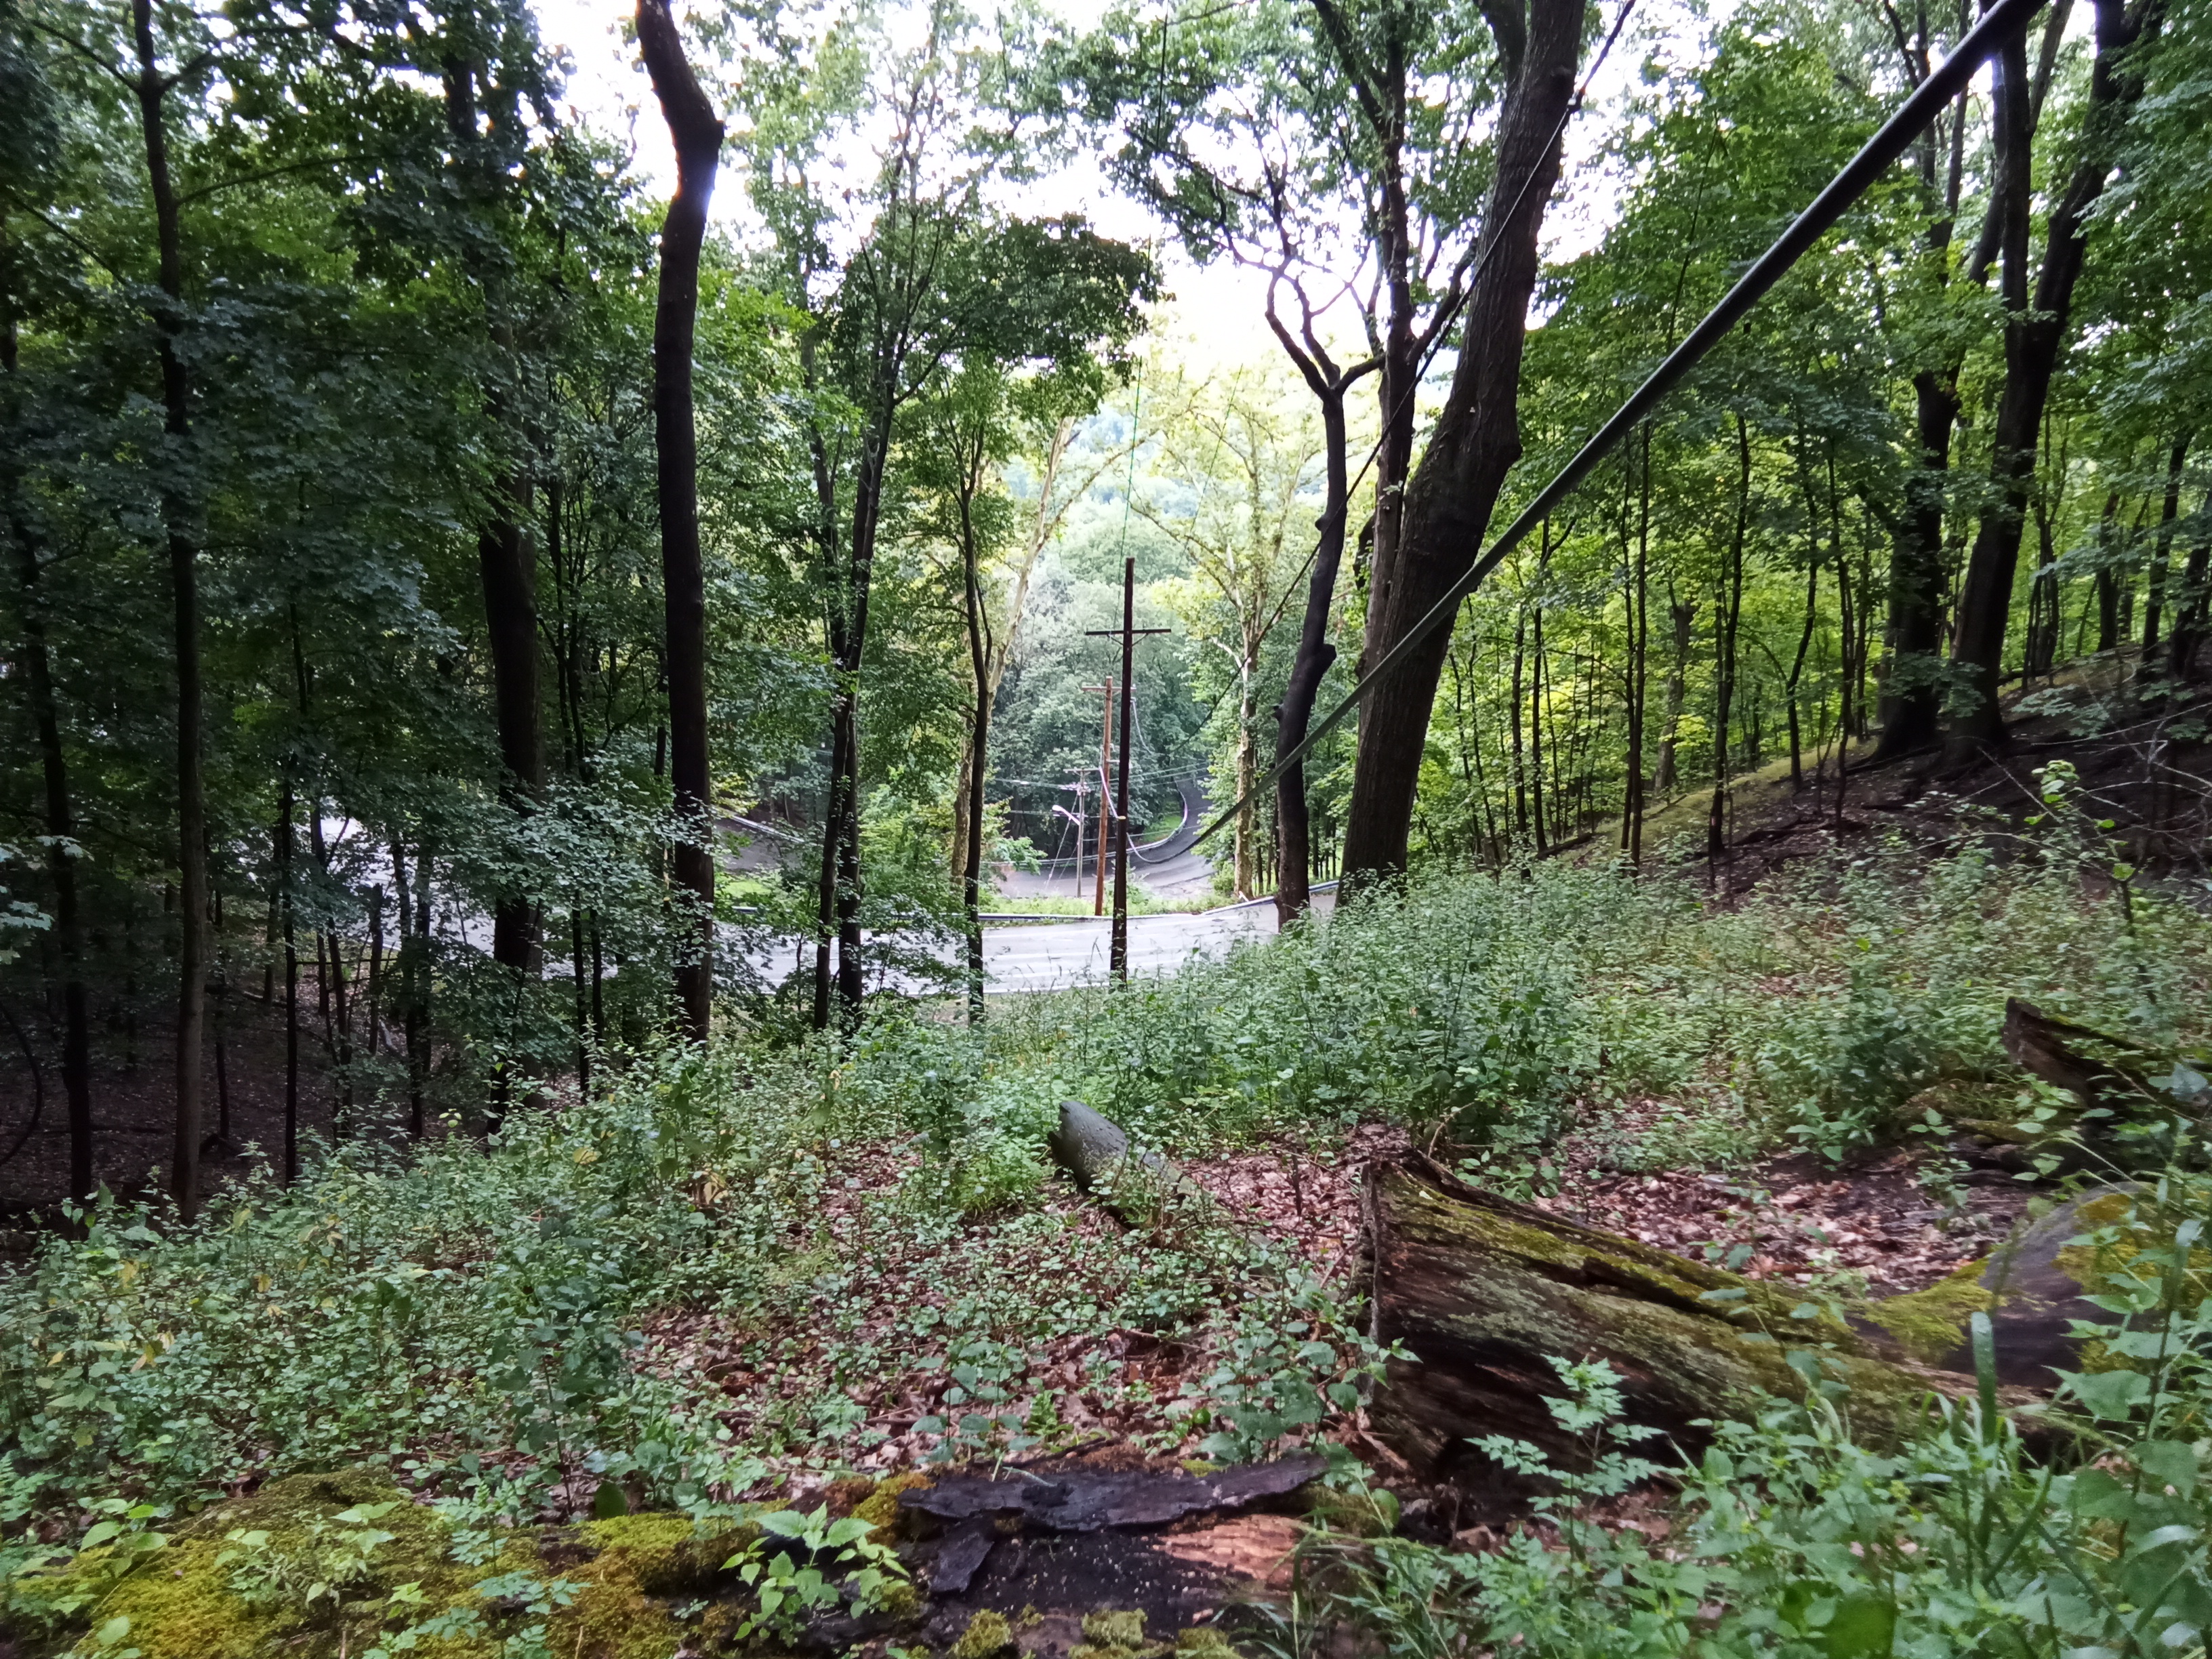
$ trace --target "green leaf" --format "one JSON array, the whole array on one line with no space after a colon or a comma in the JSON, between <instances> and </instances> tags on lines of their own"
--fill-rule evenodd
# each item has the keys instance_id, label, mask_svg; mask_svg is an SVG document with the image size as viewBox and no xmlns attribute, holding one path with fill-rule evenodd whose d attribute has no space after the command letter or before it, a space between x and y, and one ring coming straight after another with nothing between
<instances>
[{"instance_id":1,"label":"green leaf","mask_svg":"<svg viewBox=\"0 0 2212 1659\"><path fill-rule=\"evenodd\" d=\"M1830 1659L1876 1659L1893 1653L1896 1623L1896 1608L1891 1601L1869 1589L1855 1590L1841 1597L1825 1630L1825 1650Z\"/></svg>"},{"instance_id":2,"label":"green leaf","mask_svg":"<svg viewBox=\"0 0 2212 1659\"><path fill-rule=\"evenodd\" d=\"M2127 1419L2135 1407L2149 1398L2149 1381L2136 1372L2124 1370L2084 1373L2062 1371L2058 1372L2064 1387L2096 1419L2116 1421Z\"/></svg>"}]
</instances>

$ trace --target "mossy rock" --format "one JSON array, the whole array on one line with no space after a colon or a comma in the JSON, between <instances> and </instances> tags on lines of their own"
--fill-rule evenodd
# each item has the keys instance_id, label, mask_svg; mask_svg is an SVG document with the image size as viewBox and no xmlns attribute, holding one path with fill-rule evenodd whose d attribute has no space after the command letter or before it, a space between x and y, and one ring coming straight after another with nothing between
<instances>
[{"instance_id":1,"label":"mossy rock","mask_svg":"<svg viewBox=\"0 0 2212 1659\"><path fill-rule=\"evenodd\" d=\"M276 1652L302 1659L339 1659L444 1615L453 1633L419 1637L414 1651L439 1659L497 1659L513 1634L542 1622L550 1650L565 1659L671 1659L688 1633L666 1602L702 1598L732 1583L721 1566L746 1540L749 1528L702 1529L682 1515L635 1514L546 1532L515 1531L500 1539L492 1559L471 1565L453 1558L448 1523L374 1471L283 1477L250 1496L204 1510L110 1584L104 1581L122 1565L112 1547L82 1552L61 1568L19 1578L9 1591L10 1620L46 1637L32 1652L70 1652L73 1639L128 1620L126 1642L148 1659L251 1659ZM486 1597L479 1587L496 1578L525 1589L563 1581L567 1601L544 1616L529 1613L521 1598Z\"/></svg>"}]
</instances>

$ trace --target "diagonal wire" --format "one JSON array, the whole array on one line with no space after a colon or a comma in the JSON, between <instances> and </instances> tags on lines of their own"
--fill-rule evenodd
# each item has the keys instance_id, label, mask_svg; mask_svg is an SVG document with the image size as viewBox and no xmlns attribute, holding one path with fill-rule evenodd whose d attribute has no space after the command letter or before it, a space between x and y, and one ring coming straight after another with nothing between
<instances>
[{"instance_id":1,"label":"diagonal wire","mask_svg":"<svg viewBox=\"0 0 2212 1659\"><path fill-rule=\"evenodd\" d=\"M1939 67L1929 75L1698 325L1527 506L1515 520L1330 712L1243 798L1200 833L1192 845L1202 844L1232 820L1248 799L1260 795L1355 709L1376 685L1396 672L1429 636L1455 617L1459 605L1584 479L1630 430L1651 410L1908 148L1966 84L1985 59L2012 34L2023 30L2045 0L1996 0Z\"/></svg>"}]
</instances>

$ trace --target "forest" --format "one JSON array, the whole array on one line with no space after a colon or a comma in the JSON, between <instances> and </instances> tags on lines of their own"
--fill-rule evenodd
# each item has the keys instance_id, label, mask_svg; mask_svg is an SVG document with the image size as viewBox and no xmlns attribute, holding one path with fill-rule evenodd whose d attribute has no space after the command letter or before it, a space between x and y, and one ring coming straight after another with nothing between
<instances>
[{"instance_id":1,"label":"forest","mask_svg":"<svg viewBox=\"0 0 2212 1659\"><path fill-rule=\"evenodd\" d=\"M2212 8L2197 0L0 0L0 1659L822 1659L2188 1658L2212 1638Z\"/></svg>"}]
</instances>

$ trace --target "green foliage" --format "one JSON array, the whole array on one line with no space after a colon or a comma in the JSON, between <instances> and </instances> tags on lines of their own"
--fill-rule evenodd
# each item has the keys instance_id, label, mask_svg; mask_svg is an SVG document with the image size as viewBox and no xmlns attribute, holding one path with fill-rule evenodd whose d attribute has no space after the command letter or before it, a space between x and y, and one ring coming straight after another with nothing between
<instances>
[{"instance_id":1,"label":"green foliage","mask_svg":"<svg viewBox=\"0 0 2212 1659\"><path fill-rule=\"evenodd\" d=\"M873 1523L856 1516L829 1521L825 1506L807 1514L787 1510L763 1514L755 1518L762 1534L723 1565L754 1591L757 1608L738 1628L741 1638L758 1634L789 1640L797 1636L807 1618L848 1598L856 1612L866 1613L882 1607L891 1588L904 1582L907 1570L890 1545L872 1540Z\"/></svg>"}]
</instances>

